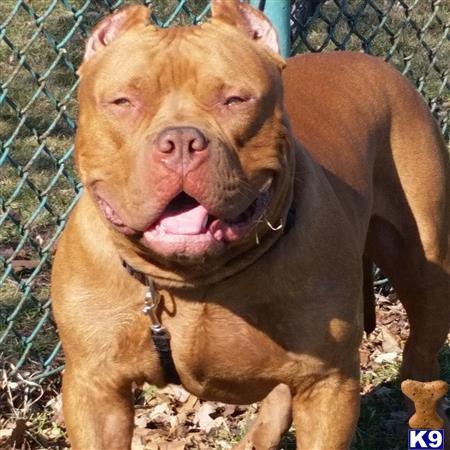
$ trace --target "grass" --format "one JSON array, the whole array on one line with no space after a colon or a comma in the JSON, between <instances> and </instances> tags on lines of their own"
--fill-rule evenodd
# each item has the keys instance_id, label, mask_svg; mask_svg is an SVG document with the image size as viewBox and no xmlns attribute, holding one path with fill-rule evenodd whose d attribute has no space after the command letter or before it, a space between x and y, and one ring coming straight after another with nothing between
<instances>
[{"instance_id":1,"label":"grass","mask_svg":"<svg viewBox=\"0 0 450 450\"><path fill-rule=\"evenodd\" d=\"M82 57L83 42L92 26L109 11L105 1L93 1L79 22L76 12L85 4L85 0L70 0L71 8L67 8L61 1L35 0L25 2L9 20L17 0L1 0L0 5L0 24L7 22L0 49L0 259L7 269L12 261L19 259L38 262L52 254L52 238L64 220L79 190L71 156L77 111L75 94L77 79L74 71ZM390 0L377 0L375 9L362 0L348 0L344 11L333 0L324 2L304 28L308 33L293 40L297 51L346 49L357 50L364 49L387 59L405 73L427 99L444 130L449 120L450 92L443 85L450 55L448 40L443 40L444 20L450 13L450 3L409 0L407 9L403 3ZM20 270L0 281L0 343L3 361L16 363L27 346L26 338L33 333L42 316L48 312L48 286L50 263L45 263L41 269ZM361 417L353 449L404 448L404 441L398 438L394 446L395 431L380 428L380 423L390 423L392 411L398 410L400 394L395 383L382 390L376 389L363 397ZM57 340L56 331L49 318L36 333L33 344L21 369L27 376L43 369L43 362L53 350ZM363 382L378 386L387 380L395 380L397 365L382 366L376 373L365 373ZM159 18L168 18L178 0L158 0L152 12ZM48 427L49 414L42 408L32 413L32 425L39 435L39 428ZM447 347L442 358L444 379L450 380L450 352ZM208 0L190 0L189 4L194 14L201 14ZM292 434L288 434L283 442L287 450L295 447ZM74 30L73 35L61 49L54 47ZM188 24L190 16L183 12L176 23ZM14 328L8 328L18 303L22 305L14 319ZM51 368L62 363L59 355ZM55 424L55 435L63 432ZM137 3L125 0L124 4Z\"/></svg>"}]
</instances>

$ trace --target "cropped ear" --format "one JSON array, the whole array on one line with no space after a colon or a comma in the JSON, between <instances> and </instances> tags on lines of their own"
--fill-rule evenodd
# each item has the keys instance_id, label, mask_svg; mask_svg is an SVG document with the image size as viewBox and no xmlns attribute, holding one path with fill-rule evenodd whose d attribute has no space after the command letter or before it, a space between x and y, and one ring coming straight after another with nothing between
<instances>
[{"instance_id":1,"label":"cropped ear","mask_svg":"<svg viewBox=\"0 0 450 450\"><path fill-rule=\"evenodd\" d=\"M108 16L97 24L87 42L83 60L84 63L89 60L109 44L130 29L139 26L144 26L149 23L150 9L141 5L139 6L132 6L118 11Z\"/></svg>"},{"instance_id":2,"label":"cropped ear","mask_svg":"<svg viewBox=\"0 0 450 450\"><path fill-rule=\"evenodd\" d=\"M246 3L242 3L238 0L213 0L211 5L212 11L212 17L216 19L234 26L242 31L255 41L259 41L266 45L271 51L279 55L280 49L277 32L271 23L263 13Z\"/></svg>"}]
</instances>

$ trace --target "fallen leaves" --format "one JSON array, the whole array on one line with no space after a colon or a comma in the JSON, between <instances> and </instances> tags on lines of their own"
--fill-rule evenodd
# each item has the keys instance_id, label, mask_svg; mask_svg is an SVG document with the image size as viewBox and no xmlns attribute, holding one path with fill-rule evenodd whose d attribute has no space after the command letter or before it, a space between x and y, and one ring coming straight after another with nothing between
<instances>
[{"instance_id":1,"label":"fallen leaves","mask_svg":"<svg viewBox=\"0 0 450 450\"><path fill-rule=\"evenodd\" d=\"M376 302L376 311L377 325L374 331L369 335L365 337L360 347L360 358L362 370L371 371L379 368L385 364L400 363L402 355L402 347L409 333L409 325L407 321L406 314L401 304L393 294L387 297L378 294ZM363 386L364 393L368 386Z\"/></svg>"},{"instance_id":2,"label":"fallen leaves","mask_svg":"<svg viewBox=\"0 0 450 450\"><path fill-rule=\"evenodd\" d=\"M254 416L257 410L257 405L247 407L204 401L190 394L180 386L169 386L164 389L157 391L143 387L142 394L138 399L139 405L136 409L135 422L136 428L133 440L133 450L208 450L215 448L225 450L231 449L233 443L238 441L243 429Z\"/></svg>"}]
</instances>

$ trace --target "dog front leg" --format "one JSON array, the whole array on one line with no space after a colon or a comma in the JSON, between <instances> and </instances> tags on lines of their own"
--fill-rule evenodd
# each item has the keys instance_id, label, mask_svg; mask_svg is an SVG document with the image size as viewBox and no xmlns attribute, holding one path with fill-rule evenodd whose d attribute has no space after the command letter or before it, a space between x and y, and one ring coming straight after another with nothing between
<instances>
[{"instance_id":1,"label":"dog front leg","mask_svg":"<svg viewBox=\"0 0 450 450\"><path fill-rule=\"evenodd\" d=\"M337 373L317 382L307 389L299 390L293 397L293 416L296 429L297 450L345 450L349 448L358 418L360 394L359 379L357 373L353 378Z\"/></svg>"},{"instance_id":2,"label":"dog front leg","mask_svg":"<svg viewBox=\"0 0 450 450\"><path fill-rule=\"evenodd\" d=\"M131 384L119 384L111 380L110 374L105 370L87 371L80 368L74 369L67 366L63 377L63 400L65 421L72 450L127 450L131 448L134 420L134 415Z\"/></svg>"}]
</instances>

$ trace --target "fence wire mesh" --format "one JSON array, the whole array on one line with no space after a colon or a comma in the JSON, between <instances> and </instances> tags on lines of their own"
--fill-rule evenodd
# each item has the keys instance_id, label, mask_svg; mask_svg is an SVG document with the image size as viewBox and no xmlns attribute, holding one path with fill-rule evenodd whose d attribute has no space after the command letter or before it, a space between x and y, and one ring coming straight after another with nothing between
<instances>
[{"instance_id":1,"label":"fence wire mesh","mask_svg":"<svg viewBox=\"0 0 450 450\"><path fill-rule=\"evenodd\" d=\"M61 370L63 362L56 331L50 312L49 287L51 259L58 238L81 191L72 163L73 141L77 111L75 96L77 84L76 68L81 59L84 40L92 27L102 16L130 2L118 0L3 0L0 4L0 320L0 355L4 374L30 386ZM292 53L344 49L363 51L382 57L396 66L413 82L429 103L445 135L449 135L450 88L448 78L450 54L449 31L449 3L444 1L345 0L337 1L297 0L292 3L291 26ZM209 0L155 0L152 6L154 21L161 26L198 23L209 15Z\"/></svg>"}]
</instances>

